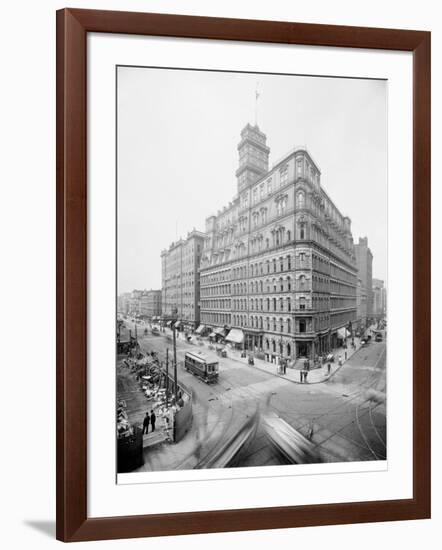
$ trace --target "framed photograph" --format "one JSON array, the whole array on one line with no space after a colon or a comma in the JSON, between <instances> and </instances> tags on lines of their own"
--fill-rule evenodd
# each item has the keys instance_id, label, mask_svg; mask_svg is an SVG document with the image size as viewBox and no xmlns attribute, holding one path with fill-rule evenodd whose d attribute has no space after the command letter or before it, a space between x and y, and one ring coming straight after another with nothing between
<instances>
[{"instance_id":1,"label":"framed photograph","mask_svg":"<svg viewBox=\"0 0 442 550\"><path fill-rule=\"evenodd\" d=\"M57 11L57 539L73 541L430 518L430 36L429 32L153 14L67 9Z\"/></svg>"}]
</instances>

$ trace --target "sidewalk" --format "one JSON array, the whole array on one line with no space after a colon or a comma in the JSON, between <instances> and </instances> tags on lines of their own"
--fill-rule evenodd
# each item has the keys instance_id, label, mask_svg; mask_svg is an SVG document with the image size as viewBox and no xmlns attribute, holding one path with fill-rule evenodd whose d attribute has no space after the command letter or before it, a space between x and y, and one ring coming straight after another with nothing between
<instances>
[{"instance_id":1,"label":"sidewalk","mask_svg":"<svg viewBox=\"0 0 442 550\"><path fill-rule=\"evenodd\" d=\"M301 369L299 366L293 367L287 367L285 374L279 373L277 364L268 362L262 359L254 358L254 365L248 365L248 357L241 357L241 351L232 349L227 344L227 354L230 359L241 363L245 365L249 368L255 368L267 373L298 384L316 384L326 382L336 374L340 369L361 347L360 342L360 338L354 337L356 346L354 350L350 345L346 350L341 347L331 350L336 359L331 365L330 375L328 374L327 363L318 368L313 368L308 372L307 381L301 383L300 376ZM206 338L202 338L203 346L196 346L201 350L208 349L209 342ZM182 334L177 339L191 346L195 344L188 344L185 340ZM165 335L172 336L172 330L166 329ZM339 356L342 356L342 365L339 365ZM347 359L345 359L345 351L347 351Z\"/></svg>"}]
</instances>

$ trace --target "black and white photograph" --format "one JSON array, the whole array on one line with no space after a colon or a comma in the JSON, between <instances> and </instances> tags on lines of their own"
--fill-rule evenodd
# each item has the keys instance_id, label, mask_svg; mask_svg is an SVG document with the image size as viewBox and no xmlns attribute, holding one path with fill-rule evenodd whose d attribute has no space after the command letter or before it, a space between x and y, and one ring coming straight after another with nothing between
<instances>
[{"instance_id":1,"label":"black and white photograph","mask_svg":"<svg viewBox=\"0 0 442 550\"><path fill-rule=\"evenodd\" d=\"M387 448L387 107L388 85L387 80L132 66L116 67L116 240L116 416L117 474L287 465L387 461Z\"/></svg>"}]
</instances>

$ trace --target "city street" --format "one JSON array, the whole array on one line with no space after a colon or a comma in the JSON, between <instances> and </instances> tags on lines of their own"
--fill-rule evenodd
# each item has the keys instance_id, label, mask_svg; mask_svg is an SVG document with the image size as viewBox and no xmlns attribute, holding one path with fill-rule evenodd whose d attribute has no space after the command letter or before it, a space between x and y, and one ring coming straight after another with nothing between
<instances>
[{"instance_id":1,"label":"city street","mask_svg":"<svg viewBox=\"0 0 442 550\"><path fill-rule=\"evenodd\" d=\"M164 444L145 449L145 463L141 470L158 470L194 468L201 458L230 437L259 409L262 414L279 417L311 441L319 455L322 462L381 460L386 458L386 431L385 376L386 350L385 342L372 342L366 347L361 348L327 381L314 384L299 384L290 379L275 375L274 369L267 372L234 357L220 358L205 346L196 346L177 339L178 380L194 393L194 416L192 429L179 444ZM285 458L270 443L260 424L252 443L241 450L235 466L254 466L286 463ZM210 358L219 361L220 371L218 383L213 385L206 384L183 369L185 351L201 351ZM160 360L164 360L167 346L171 357L173 339L162 332L160 336L142 335L144 327L139 325L138 331L140 348L144 352L157 351Z\"/></svg>"}]
</instances>

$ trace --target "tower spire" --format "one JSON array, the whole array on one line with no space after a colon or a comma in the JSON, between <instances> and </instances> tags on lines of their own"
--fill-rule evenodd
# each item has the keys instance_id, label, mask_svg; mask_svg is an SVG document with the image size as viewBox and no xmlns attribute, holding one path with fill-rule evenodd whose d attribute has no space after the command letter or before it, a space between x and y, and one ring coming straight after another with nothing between
<instances>
[{"instance_id":1,"label":"tower spire","mask_svg":"<svg viewBox=\"0 0 442 550\"><path fill-rule=\"evenodd\" d=\"M258 126L258 100L260 95L259 90L259 82L256 83L255 94L255 126Z\"/></svg>"}]
</instances>

